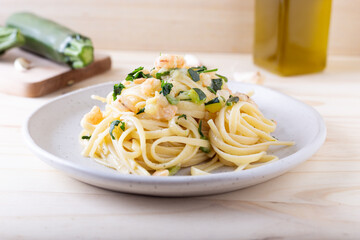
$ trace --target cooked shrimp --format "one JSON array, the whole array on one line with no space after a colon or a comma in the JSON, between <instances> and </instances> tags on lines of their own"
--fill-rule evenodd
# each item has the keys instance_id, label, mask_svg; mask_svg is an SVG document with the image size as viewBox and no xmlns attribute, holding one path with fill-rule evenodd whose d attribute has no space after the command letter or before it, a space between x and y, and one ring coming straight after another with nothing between
<instances>
[{"instance_id":1,"label":"cooked shrimp","mask_svg":"<svg viewBox=\"0 0 360 240\"><path fill-rule=\"evenodd\" d=\"M205 86L209 86L211 85L211 81L212 77L210 74L206 73L202 73L200 74L200 78L202 85L202 86L207 87Z\"/></svg>"},{"instance_id":2,"label":"cooked shrimp","mask_svg":"<svg viewBox=\"0 0 360 240\"><path fill-rule=\"evenodd\" d=\"M151 175L156 176L169 176L169 170L167 169L161 169L156 171Z\"/></svg>"},{"instance_id":3,"label":"cooked shrimp","mask_svg":"<svg viewBox=\"0 0 360 240\"><path fill-rule=\"evenodd\" d=\"M161 84L160 80L153 78L149 78L145 80L142 85L141 90L144 95L150 96L154 96L155 92L157 91L161 91Z\"/></svg>"},{"instance_id":4,"label":"cooked shrimp","mask_svg":"<svg viewBox=\"0 0 360 240\"><path fill-rule=\"evenodd\" d=\"M155 97L151 98L149 98L146 102L145 113L152 117L151 118L159 120L168 120L172 119L175 115L177 111L177 107L173 105L170 105L165 97L157 92L156 91Z\"/></svg>"},{"instance_id":5,"label":"cooked shrimp","mask_svg":"<svg viewBox=\"0 0 360 240\"><path fill-rule=\"evenodd\" d=\"M123 85L127 87L131 85L133 82L129 81L123 81L123 83L122 81Z\"/></svg>"},{"instance_id":6,"label":"cooked shrimp","mask_svg":"<svg viewBox=\"0 0 360 240\"><path fill-rule=\"evenodd\" d=\"M158 69L164 68L168 69L177 68L183 68L185 64L185 60L184 60L183 56L173 55L169 55L165 54L158 57L155 62L155 68Z\"/></svg>"},{"instance_id":7,"label":"cooked shrimp","mask_svg":"<svg viewBox=\"0 0 360 240\"><path fill-rule=\"evenodd\" d=\"M84 117L84 121L89 122L87 123L93 124L95 125L99 123L103 120L103 116L101 111L99 107L98 106L94 106L89 113L87 113Z\"/></svg>"},{"instance_id":8,"label":"cooked shrimp","mask_svg":"<svg viewBox=\"0 0 360 240\"><path fill-rule=\"evenodd\" d=\"M133 82L136 84L141 84L147 79L143 78L137 78L139 79L135 79Z\"/></svg>"},{"instance_id":9,"label":"cooked shrimp","mask_svg":"<svg viewBox=\"0 0 360 240\"><path fill-rule=\"evenodd\" d=\"M136 104L140 102L142 100L138 97L133 95L127 95L123 94L118 97L119 102L121 102L125 107L134 112L137 112L138 110L136 106Z\"/></svg>"}]
</instances>

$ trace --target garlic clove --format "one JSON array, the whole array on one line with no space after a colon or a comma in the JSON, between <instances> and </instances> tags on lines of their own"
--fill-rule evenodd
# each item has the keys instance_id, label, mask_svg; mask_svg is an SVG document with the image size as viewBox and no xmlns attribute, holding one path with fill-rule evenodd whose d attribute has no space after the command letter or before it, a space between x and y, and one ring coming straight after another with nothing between
<instances>
[{"instance_id":1,"label":"garlic clove","mask_svg":"<svg viewBox=\"0 0 360 240\"><path fill-rule=\"evenodd\" d=\"M14 66L16 70L23 72L29 69L30 69L31 66L31 62L28 60L24 58L20 57L21 58L17 58L14 62Z\"/></svg>"}]
</instances>

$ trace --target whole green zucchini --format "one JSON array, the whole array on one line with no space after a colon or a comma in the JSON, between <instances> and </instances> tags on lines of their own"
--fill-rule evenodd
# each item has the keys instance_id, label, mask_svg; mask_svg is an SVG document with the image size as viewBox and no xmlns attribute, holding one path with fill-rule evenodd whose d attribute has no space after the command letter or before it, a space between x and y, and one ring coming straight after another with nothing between
<instances>
[{"instance_id":1,"label":"whole green zucchini","mask_svg":"<svg viewBox=\"0 0 360 240\"><path fill-rule=\"evenodd\" d=\"M93 46L91 40L87 37L81 35L67 28L52 21L27 12L22 12L20 13L16 13L10 16L6 21L7 26L19 29L25 38L25 43L22 47L27 50L43 56L54 61L67 64L73 68L82 68L93 62Z\"/></svg>"},{"instance_id":2,"label":"whole green zucchini","mask_svg":"<svg viewBox=\"0 0 360 240\"><path fill-rule=\"evenodd\" d=\"M25 40L23 36L18 29L8 27L4 27L0 26L0 55L1 55L7 50L12 48L21 46L24 44Z\"/></svg>"}]
</instances>

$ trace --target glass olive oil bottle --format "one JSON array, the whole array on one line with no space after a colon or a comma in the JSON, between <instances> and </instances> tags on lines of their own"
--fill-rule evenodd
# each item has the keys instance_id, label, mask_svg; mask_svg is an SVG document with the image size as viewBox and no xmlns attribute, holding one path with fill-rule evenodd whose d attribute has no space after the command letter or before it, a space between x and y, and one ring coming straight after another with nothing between
<instances>
[{"instance_id":1,"label":"glass olive oil bottle","mask_svg":"<svg viewBox=\"0 0 360 240\"><path fill-rule=\"evenodd\" d=\"M327 51L328 36L331 8L331 0L256 0L255 7L255 27L254 50L253 56L255 64L277 74L286 76L316 72L321 71L325 68Z\"/></svg>"}]
</instances>

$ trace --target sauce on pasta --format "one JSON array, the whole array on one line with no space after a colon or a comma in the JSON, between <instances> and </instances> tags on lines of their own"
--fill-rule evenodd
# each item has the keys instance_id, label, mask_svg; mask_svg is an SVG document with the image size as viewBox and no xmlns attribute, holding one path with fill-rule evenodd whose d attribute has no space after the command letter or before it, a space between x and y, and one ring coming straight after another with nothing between
<instances>
[{"instance_id":1,"label":"sauce on pasta","mask_svg":"<svg viewBox=\"0 0 360 240\"><path fill-rule=\"evenodd\" d=\"M233 93L227 86L227 78L217 73L217 69L208 69L204 66L194 67L187 67L183 56L169 55L161 55L155 62L155 66L150 71L140 67L128 74L125 80L115 85L106 97L92 96L96 99L106 103L105 109L101 110L98 106L94 106L81 120L82 131L80 135L80 141L83 146L83 155L92 158L99 163L125 174L164 176L175 175L179 169L191 167L190 175L205 175L224 166L229 166L238 171L260 166L278 160L276 156L266 154L270 145L293 145L293 142L280 141L271 136L276 127L276 123L272 120L267 119L260 111L250 96L242 93Z\"/></svg>"}]
</instances>

